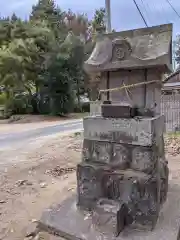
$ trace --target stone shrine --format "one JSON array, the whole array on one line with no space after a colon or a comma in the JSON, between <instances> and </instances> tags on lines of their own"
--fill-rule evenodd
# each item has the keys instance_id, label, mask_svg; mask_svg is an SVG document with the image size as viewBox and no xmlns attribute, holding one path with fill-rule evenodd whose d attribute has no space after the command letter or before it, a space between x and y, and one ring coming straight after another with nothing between
<instances>
[{"instance_id":1,"label":"stone shrine","mask_svg":"<svg viewBox=\"0 0 180 240\"><path fill-rule=\"evenodd\" d=\"M99 89L108 89L136 83L145 83L130 89L126 88L122 91L109 91L103 96L106 101L100 106L101 112L96 115L84 118L83 122L84 128L84 136L82 156L82 160L77 167L77 197L69 200L62 206L57 207L57 212L51 210L51 218L45 214L41 221L41 226L47 226L59 235L69 239L93 240L98 239L122 239L119 235L128 224L133 227L153 230L156 225L161 208L167 197L168 187L168 164L165 158L163 132L164 134L164 116L160 116L160 106L161 88L163 73L171 71L171 64L172 24L103 35L99 39L92 54L85 64L85 71L102 73L99 85ZM61 215L62 219L58 220Z\"/></svg>"},{"instance_id":2,"label":"stone shrine","mask_svg":"<svg viewBox=\"0 0 180 240\"><path fill-rule=\"evenodd\" d=\"M168 186L168 167L165 159L163 133L164 133L164 117L160 115L160 104L162 77L164 73L171 71L171 54L172 32L172 24L118 33L107 34L99 38L92 54L85 64L86 70L90 72L101 72L100 86L109 89L126 85L141 83L143 84L130 89L126 88L124 92L120 91L106 92L106 101L111 101L106 104L101 105L101 116L95 116L84 118L84 132L83 155L82 163L77 166L78 204L80 208L93 211L98 219L101 225L107 229L109 225L113 225L112 220L107 213L113 209L111 212L115 226L114 233L118 235L122 229L121 221L138 226L154 228L156 224L162 204L166 201ZM124 212L127 207L126 217L121 212L123 206Z\"/></svg>"},{"instance_id":3,"label":"stone shrine","mask_svg":"<svg viewBox=\"0 0 180 240\"><path fill-rule=\"evenodd\" d=\"M146 84L133 88L120 91L112 91L102 95L102 100L110 100L114 103L123 103L137 106L141 108L145 108L152 109L155 113L160 115L160 105L162 81L164 73L169 73L172 69L172 25L170 24L153 27L113 33L102 35L97 39L97 43L91 56L85 63L85 69L91 74L95 75L95 73L100 74L99 84L96 83L96 88L101 90L103 89L116 88L125 85L136 84L142 82L148 82L154 80L154 83ZM98 101L91 104L101 112L101 107L95 105L100 103ZM96 116L97 111L95 111Z\"/></svg>"}]
</instances>

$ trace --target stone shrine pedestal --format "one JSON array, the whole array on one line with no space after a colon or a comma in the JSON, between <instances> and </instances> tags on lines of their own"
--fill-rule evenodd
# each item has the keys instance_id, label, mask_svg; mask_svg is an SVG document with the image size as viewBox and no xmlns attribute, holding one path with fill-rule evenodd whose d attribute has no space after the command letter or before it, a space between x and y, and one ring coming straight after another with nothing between
<instances>
[{"instance_id":1,"label":"stone shrine pedestal","mask_svg":"<svg viewBox=\"0 0 180 240\"><path fill-rule=\"evenodd\" d=\"M163 139L164 125L164 116L157 116L152 118L121 118L117 119L98 117L88 117L84 119L84 137L82 162L77 166L77 172L78 206L82 209L96 212L99 207L106 212L107 205L112 208L118 204L125 203L128 209L127 219L134 225L153 229L156 224L158 218L161 205L165 202L167 196L168 186L168 169L164 154L164 143ZM106 221L106 225L112 225L110 217L110 222ZM111 204L104 200L105 199L110 200ZM118 210L115 215L118 219ZM101 201L100 207L98 202Z\"/></svg>"},{"instance_id":2,"label":"stone shrine pedestal","mask_svg":"<svg viewBox=\"0 0 180 240\"><path fill-rule=\"evenodd\" d=\"M165 160L163 135L164 127L164 116L157 116L152 118L142 117L112 119L114 118L92 117L86 117L84 120L84 137L82 157L82 161L77 167L77 196L73 196L62 204L52 209L45 211L40 222L40 228L49 231L67 239L80 239L84 240L107 239L122 239L120 234L126 226L131 225L131 228L138 229L153 230L157 222L160 210L167 197L168 185L168 166Z\"/></svg>"}]
</instances>

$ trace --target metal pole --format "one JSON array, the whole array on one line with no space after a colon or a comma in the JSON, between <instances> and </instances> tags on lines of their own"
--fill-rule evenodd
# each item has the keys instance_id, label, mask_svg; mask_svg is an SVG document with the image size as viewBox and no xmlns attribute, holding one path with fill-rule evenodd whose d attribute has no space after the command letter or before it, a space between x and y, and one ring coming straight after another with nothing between
<instances>
[{"instance_id":1,"label":"metal pole","mask_svg":"<svg viewBox=\"0 0 180 240\"><path fill-rule=\"evenodd\" d=\"M111 32L111 11L110 0L105 0L105 4L106 16L106 32L109 33Z\"/></svg>"}]
</instances>

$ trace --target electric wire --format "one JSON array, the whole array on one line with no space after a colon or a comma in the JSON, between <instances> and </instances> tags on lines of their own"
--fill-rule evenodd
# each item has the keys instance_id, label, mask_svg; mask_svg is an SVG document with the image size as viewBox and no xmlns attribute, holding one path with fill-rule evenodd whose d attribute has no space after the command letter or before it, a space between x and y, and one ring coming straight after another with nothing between
<instances>
[{"instance_id":1,"label":"electric wire","mask_svg":"<svg viewBox=\"0 0 180 240\"><path fill-rule=\"evenodd\" d=\"M148 25L145 18L138 5L136 1L137 0L133 0L134 3L138 11L146 26L147 28L148 26Z\"/></svg>"},{"instance_id":2,"label":"electric wire","mask_svg":"<svg viewBox=\"0 0 180 240\"><path fill-rule=\"evenodd\" d=\"M172 4L169 0L166 0L166 1L170 6L179 18L180 18L180 15Z\"/></svg>"},{"instance_id":3,"label":"electric wire","mask_svg":"<svg viewBox=\"0 0 180 240\"><path fill-rule=\"evenodd\" d=\"M141 0L142 5L146 13L146 14L148 21L149 23L150 21L150 19L149 14L146 8L145 4L143 0Z\"/></svg>"}]
</instances>

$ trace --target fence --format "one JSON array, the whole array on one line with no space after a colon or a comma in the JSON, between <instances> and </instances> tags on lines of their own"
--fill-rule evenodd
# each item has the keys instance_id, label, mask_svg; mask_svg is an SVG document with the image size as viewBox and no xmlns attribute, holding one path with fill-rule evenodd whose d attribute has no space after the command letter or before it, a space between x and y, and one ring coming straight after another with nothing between
<instances>
[{"instance_id":1,"label":"fence","mask_svg":"<svg viewBox=\"0 0 180 240\"><path fill-rule=\"evenodd\" d=\"M173 132L180 131L180 95L179 93L175 93L171 95L166 95L162 94L161 101L161 113L165 116L166 126L166 132Z\"/></svg>"}]
</instances>

